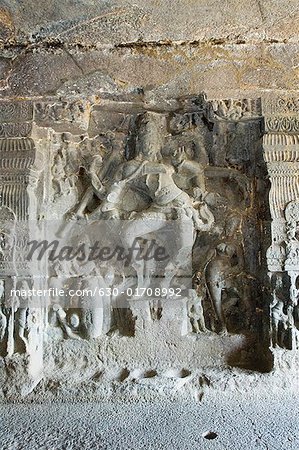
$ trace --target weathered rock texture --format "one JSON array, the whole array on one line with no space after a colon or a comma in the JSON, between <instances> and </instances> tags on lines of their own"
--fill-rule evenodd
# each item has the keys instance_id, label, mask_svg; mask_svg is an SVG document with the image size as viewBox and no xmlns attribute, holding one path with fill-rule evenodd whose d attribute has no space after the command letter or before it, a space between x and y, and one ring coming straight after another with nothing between
<instances>
[{"instance_id":1,"label":"weathered rock texture","mask_svg":"<svg viewBox=\"0 0 299 450\"><path fill-rule=\"evenodd\" d=\"M20 2L1 1L0 16L0 77L1 301L1 383L3 399L89 399L136 395L146 398L181 395L199 398L208 390L226 388L234 376L245 390L270 382L277 388L299 383L296 373L298 338L299 206L298 162L299 140L298 35L299 8L291 2L261 1L250 2L161 1L109 2L72 1ZM172 240L173 263L163 268L161 287L183 288L183 295L175 301L145 293L141 301L128 294L127 288L148 287L155 268L133 266L127 278L119 267L92 263L30 265L26 259L26 242L56 231L68 246L81 241L91 223L127 221L122 237L128 244L146 234L138 219L163 241L163 220L189 220L191 228L178 229ZM87 305L79 294L75 306L64 299L46 298L41 306L25 295L25 305L19 294L11 295L12 290L67 287L106 289L97 299L99 307ZM191 286L178 284L187 256L184 245L192 240ZM72 231L78 218L85 224L84 233ZM106 293L115 287L123 286L123 295ZM111 234L101 235L102 241L117 234L112 225Z\"/></svg>"}]
</instances>

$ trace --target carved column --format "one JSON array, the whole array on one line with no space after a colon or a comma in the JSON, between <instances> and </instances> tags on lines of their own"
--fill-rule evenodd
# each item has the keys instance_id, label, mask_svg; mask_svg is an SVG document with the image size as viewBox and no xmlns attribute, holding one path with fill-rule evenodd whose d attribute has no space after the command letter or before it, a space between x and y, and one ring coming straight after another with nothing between
<instances>
[{"instance_id":1,"label":"carved column","mask_svg":"<svg viewBox=\"0 0 299 450\"><path fill-rule=\"evenodd\" d=\"M272 243L267 253L267 260L269 275L273 285L273 301L271 307L272 333L272 341L274 345L278 344L283 347L292 348L297 347L298 335L296 324L296 310L298 302L299 248L298 234L299 210L299 99L282 97L276 97L272 96L263 100L263 113L265 118L264 155L271 183L271 187L269 195L269 202L272 221L271 226ZM279 336L273 336L278 331Z\"/></svg>"},{"instance_id":2,"label":"carved column","mask_svg":"<svg viewBox=\"0 0 299 450\"><path fill-rule=\"evenodd\" d=\"M32 102L0 102L0 185L1 205L10 208L14 213L17 220L25 220L28 218L29 206L29 201L27 193L27 187L29 183L29 177L30 167L33 165L35 157L35 148L33 140L29 137L31 132L33 113Z\"/></svg>"},{"instance_id":3,"label":"carved column","mask_svg":"<svg viewBox=\"0 0 299 450\"><path fill-rule=\"evenodd\" d=\"M26 244L31 232L29 219L33 221L36 217L35 180L32 170L36 156L35 144L31 137L33 117L33 105L31 101L1 101L0 106L0 201L1 215L0 219L1 235L1 259L0 264L1 278L4 288L1 298L1 313L8 326L3 331L3 338L1 344L1 352L9 357L14 357L14 353L29 354L28 372L32 377L37 370L39 371L42 364L41 351L37 359L37 353L42 347L41 334L39 328L41 312L39 305L26 304L26 300L22 303L20 298L11 291L15 289L33 288L35 275L27 264L25 256L27 249Z\"/></svg>"}]
</instances>

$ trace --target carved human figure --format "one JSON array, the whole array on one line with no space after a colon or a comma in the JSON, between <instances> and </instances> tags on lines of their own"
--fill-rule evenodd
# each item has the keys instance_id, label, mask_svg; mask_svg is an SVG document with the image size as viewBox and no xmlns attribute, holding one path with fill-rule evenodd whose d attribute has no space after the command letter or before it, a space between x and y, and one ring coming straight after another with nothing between
<instances>
[{"instance_id":1,"label":"carved human figure","mask_svg":"<svg viewBox=\"0 0 299 450\"><path fill-rule=\"evenodd\" d=\"M287 283L288 276L281 272L271 274L272 294L272 300L270 304L271 334L271 338L272 346L274 347L278 346L284 348L297 348L299 343L299 333L297 327L297 321L296 317L297 313L297 306L293 303L297 301L298 292L292 300L289 295L289 289L288 285L292 286L292 283Z\"/></svg>"},{"instance_id":2,"label":"carved human figure","mask_svg":"<svg viewBox=\"0 0 299 450\"><path fill-rule=\"evenodd\" d=\"M115 268L111 267L102 268L95 266L94 271L95 276L90 278L85 278L82 281L82 287L97 293L92 299L87 299L88 306L84 307L83 321L86 331L87 336L91 338L97 338L107 333L111 330L113 322L112 312L118 301L118 296L132 286L133 280L124 276L120 281L116 280L115 272Z\"/></svg>"},{"instance_id":3,"label":"carved human figure","mask_svg":"<svg viewBox=\"0 0 299 450\"><path fill-rule=\"evenodd\" d=\"M65 188L65 164L66 164L61 155L57 154L52 168L53 184L54 185L56 189L54 190L56 191L54 195L55 198L67 193L67 191Z\"/></svg>"},{"instance_id":4,"label":"carved human figure","mask_svg":"<svg viewBox=\"0 0 299 450\"><path fill-rule=\"evenodd\" d=\"M52 181L54 200L56 200L64 195L70 194L73 189L75 193L77 193L76 182L78 175L79 169L78 156L78 152L71 147L71 143L72 144L65 133L62 133L61 138L59 134L59 139L59 148L55 156L51 169Z\"/></svg>"},{"instance_id":5,"label":"carved human figure","mask_svg":"<svg viewBox=\"0 0 299 450\"><path fill-rule=\"evenodd\" d=\"M228 180L228 184L233 181L237 184L246 205L250 200L250 182L247 176L236 169L228 167L218 167L209 165L207 156L205 151L201 148L201 153L204 164L196 160L193 149L183 146L178 148L171 154L171 161L176 170L174 177L176 184L190 195L194 200L194 206L200 210L201 215L208 220L211 216L211 212L207 205L211 206L209 197L212 194L206 191L206 179L212 179L218 180L223 179ZM227 201L224 197L222 201Z\"/></svg>"},{"instance_id":6,"label":"carved human figure","mask_svg":"<svg viewBox=\"0 0 299 450\"><path fill-rule=\"evenodd\" d=\"M205 275L208 292L218 321L220 323L222 331L226 331L226 326L223 311L223 293L229 289L237 290L236 285L236 275L239 275L241 270L239 264L233 264L233 258L236 253L236 249L232 244L222 243L216 247L215 255L207 264L205 268Z\"/></svg>"},{"instance_id":7,"label":"carved human figure","mask_svg":"<svg viewBox=\"0 0 299 450\"><path fill-rule=\"evenodd\" d=\"M8 207L1 204L2 200L0 196L0 260L10 265L12 270L16 273L16 216L12 209Z\"/></svg>"},{"instance_id":8,"label":"carved human figure","mask_svg":"<svg viewBox=\"0 0 299 450\"><path fill-rule=\"evenodd\" d=\"M117 218L123 217L124 199L124 193L129 185L134 193L135 206L131 201L131 210L127 217L132 219L124 233L124 241L128 247L132 247L137 238L141 239L147 234L158 231L164 227L167 220L177 220L182 224L177 236L177 249L184 249L190 245L190 237L186 230L185 224L188 220L192 222L194 231L208 231L214 222L214 218L207 205L203 204L200 210L196 209L194 199L177 185L174 178L175 170L173 165L163 160L161 154L161 143L146 139L148 134L144 133L144 139L134 160L124 163L117 175L118 180L114 182L105 200L100 207L102 214L109 213L109 217ZM144 272L145 268L143 262L134 263L137 273L139 286L144 286L145 277ZM150 128L147 133L153 138L154 134ZM146 127L150 127L150 120L145 122ZM178 262L183 260L177 252ZM195 170L191 175L195 177ZM137 253L142 249L137 248ZM174 262L173 267L177 267Z\"/></svg>"},{"instance_id":9,"label":"carved human figure","mask_svg":"<svg viewBox=\"0 0 299 450\"><path fill-rule=\"evenodd\" d=\"M104 212L108 211L113 212L117 217L123 205L122 197L123 189L127 184L131 182L137 190L147 196L147 207L142 208L143 205L136 205L136 208L132 210L129 217L134 218L170 219L176 219L182 217L188 218L192 220L196 229L209 229L214 221L211 213L207 223L200 215L198 211L194 208L193 199L176 184L174 178L175 168L161 159L160 150L151 147L150 150L143 148L135 159L124 164L118 174L120 180L115 182L112 186L107 198L101 209Z\"/></svg>"},{"instance_id":10,"label":"carved human figure","mask_svg":"<svg viewBox=\"0 0 299 450\"><path fill-rule=\"evenodd\" d=\"M281 347L285 346L283 343L284 339L284 334L282 330L286 331L288 328L288 317L283 311L284 306L284 302L275 297L272 302L270 306L271 312L271 326L272 344L274 348L277 344ZM280 331L280 325L283 328Z\"/></svg>"},{"instance_id":11,"label":"carved human figure","mask_svg":"<svg viewBox=\"0 0 299 450\"><path fill-rule=\"evenodd\" d=\"M282 276L275 275L275 283L273 291L273 297L272 301L270 305L271 321L271 338L273 347L277 346L284 347L284 341L285 333L290 323L290 315L293 315L289 309L287 314L285 314L284 309L285 303L285 299L283 287L283 281Z\"/></svg>"},{"instance_id":12,"label":"carved human figure","mask_svg":"<svg viewBox=\"0 0 299 450\"><path fill-rule=\"evenodd\" d=\"M111 180L113 180L120 164L124 160L117 151L106 152L106 149L101 142L97 142L97 140L84 139L81 144L81 149L83 164L81 165L90 181L89 185L86 189L75 211L72 211L71 218L74 219L86 217L90 218L91 216L96 217L101 214L101 207L96 207L92 214L88 210L89 207L94 207L92 200L96 197L102 203L106 196L108 190L111 185Z\"/></svg>"},{"instance_id":13,"label":"carved human figure","mask_svg":"<svg viewBox=\"0 0 299 450\"><path fill-rule=\"evenodd\" d=\"M29 286L26 280L22 280L18 287L22 294L23 295L19 298L18 305L18 316L17 323L18 327L17 331L18 335L23 342L24 343L26 352L28 353L28 339L25 335L26 332L28 337L29 329L28 318L30 311L29 305L30 297L28 297Z\"/></svg>"},{"instance_id":14,"label":"carved human figure","mask_svg":"<svg viewBox=\"0 0 299 450\"><path fill-rule=\"evenodd\" d=\"M14 236L12 232L7 230L1 230L0 233L0 260L8 262L14 262L14 248L15 250L14 243Z\"/></svg>"},{"instance_id":15,"label":"carved human figure","mask_svg":"<svg viewBox=\"0 0 299 450\"><path fill-rule=\"evenodd\" d=\"M103 201L106 191L106 190L102 182L103 178L104 178L106 173L107 167L103 165L103 157L99 154L97 154L92 157L92 161L89 168L87 172L90 178L91 185L87 188L80 202L76 212L74 216L80 218L84 216L84 211L94 195L96 195L99 200Z\"/></svg>"},{"instance_id":16,"label":"carved human figure","mask_svg":"<svg viewBox=\"0 0 299 450\"><path fill-rule=\"evenodd\" d=\"M199 188L202 194L206 191L205 183L204 166L199 162L194 159L194 152L191 148L187 148L184 146L180 146L173 151L171 155L171 162L176 170L174 177L176 184L182 189L189 192L192 196L192 189L193 191L193 197L196 197L196 190L194 193L194 189Z\"/></svg>"},{"instance_id":17,"label":"carved human figure","mask_svg":"<svg viewBox=\"0 0 299 450\"><path fill-rule=\"evenodd\" d=\"M288 319L287 323L290 334L290 343L291 349L299 349L299 331L297 327L297 323L296 319L298 316L298 306L295 306L291 304L292 305L288 305L287 310L287 315Z\"/></svg>"},{"instance_id":18,"label":"carved human figure","mask_svg":"<svg viewBox=\"0 0 299 450\"><path fill-rule=\"evenodd\" d=\"M42 338L41 319L41 308L37 308L32 306L33 307L28 308L27 325L28 323L28 339L27 337L28 345L28 352L32 357L32 364L34 365L35 361L34 360L35 354L38 353L42 356L42 352L43 342Z\"/></svg>"},{"instance_id":19,"label":"carved human figure","mask_svg":"<svg viewBox=\"0 0 299 450\"><path fill-rule=\"evenodd\" d=\"M246 100L236 100L231 99L227 100L214 100L210 102L210 114L213 119L215 115L222 119L226 119L236 121L240 120L243 117L249 117L252 113L252 107L250 101Z\"/></svg>"},{"instance_id":20,"label":"carved human figure","mask_svg":"<svg viewBox=\"0 0 299 450\"><path fill-rule=\"evenodd\" d=\"M22 280L18 285L18 290L20 290L21 294L20 296L15 295L9 299L9 305L10 309L9 322L8 345L8 354L11 355L14 353L15 345L15 340L16 334L21 339L24 344L25 353L29 353L32 346L30 341L29 336L32 338L35 333L36 324L29 319L34 313L35 308L30 306L30 298L28 295L29 286L27 280ZM36 340L35 335L33 340Z\"/></svg>"},{"instance_id":21,"label":"carved human figure","mask_svg":"<svg viewBox=\"0 0 299 450\"><path fill-rule=\"evenodd\" d=\"M188 316L194 333L199 333L207 331L205 324L204 313L202 303L202 297L198 295L198 294L194 289L190 289L189 291L187 307L188 307Z\"/></svg>"},{"instance_id":22,"label":"carved human figure","mask_svg":"<svg viewBox=\"0 0 299 450\"><path fill-rule=\"evenodd\" d=\"M111 323L110 314L110 297L107 292L107 285L104 279L99 272L95 277L85 277L82 279L80 287L83 293L86 290L90 290L95 293L91 298L87 297L87 298L82 297L81 301L82 315L82 324L85 330L85 333L88 338L97 338L109 331Z\"/></svg>"}]
</instances>

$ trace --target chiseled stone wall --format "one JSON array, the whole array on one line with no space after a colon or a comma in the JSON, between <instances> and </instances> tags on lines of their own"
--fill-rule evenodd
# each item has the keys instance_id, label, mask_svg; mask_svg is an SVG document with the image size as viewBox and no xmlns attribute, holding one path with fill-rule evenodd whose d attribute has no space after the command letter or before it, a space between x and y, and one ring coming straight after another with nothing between
<instances>
[{"instance_id":1,"label":"chiseled stone wall","mask_svg":"<svg viewBox=\"0 0 299 450\"><path fill-rule=\"evenodd\" d=\"M2 93L7 96L34 96L60 94L82 94L89 91L100 94L104 92L127 92L142 86L147 101L157 97L175 97L202 92L226 98L232 95L243 98L259 95L261 90L296 91L298 76L298 12L293 2L261 1L248 2L236 0L223 3L198 0L185 2L176 1L92 2L53 1L20 3L9 0L1 3L0 25L2 50L0 67Z\"/></svg>"},{"instance_id":2,"label":"chiseled stone wall","mask_svg":"<svg viewBox=\"0 0 299 450\"><path fill-rule=\"evenodd\" d=\"M166 303L148 303L146 312L130 301L126 308L102 308L101 318L95 310L64 308L54 303L49 309L21 307L19 303L9 303L8 292L12 287L56 286L75 277L64 267L38 268L45 276L36 282L22 255L22 242L33 234L30 226L21 228L17 257L12 248L1 244L1 284L0 384L3 399L94 399L114 396L127 397L194 396L199 399L210 389L230 389L240 383L244 389L265 388L270 379L276 389L295 384L298 341L299 212L298 157L299 147L298 40L299 10L293 2L268 0L215 2L200 0L148 0L102 2L62 0L26 1L2 0L0 7L0 169L1 221L68 220L75 213L91 219L97 210L104 215L115 210L121 219L129 219L151 208L157 192L138 172L141 165L143 177L153 172L182 194L182 206L198 218L193 250L194 282L185 298L171 310ZM130 188L131 175L126 175L126 167L135 167L138 189L147 189L148 203L120 194L121 202L111 205L120 168L122 183ZM108 287L109 277L88 266L87 270ZM12 231L1 227L4 242ZM87 273L77 268L79 278ZM175 211L172 203L167 215ZM274 365L278 371L269 375Z\"/></svg>"}]
</instances>

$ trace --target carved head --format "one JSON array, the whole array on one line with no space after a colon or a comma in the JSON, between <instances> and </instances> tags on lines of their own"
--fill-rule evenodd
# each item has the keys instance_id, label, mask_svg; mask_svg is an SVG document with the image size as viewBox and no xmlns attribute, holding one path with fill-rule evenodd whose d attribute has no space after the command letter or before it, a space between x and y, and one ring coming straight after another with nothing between
<instances>
[{"instance_id":1,"label":"carved head","mask_svg":"<svg viewBox=\"0 0 299 450\"><path fill-rule=\"evenodd\" d=\"M154 160L158 160L162 159L161 155L161 151L164 146L165 141L165 137L167 133L166 121L166 117L165 115L153 112L146 112L142 118L138 132L137 141L136 145L137 155L140 155L146 159Z\"/></svg>"}]
</instances>

